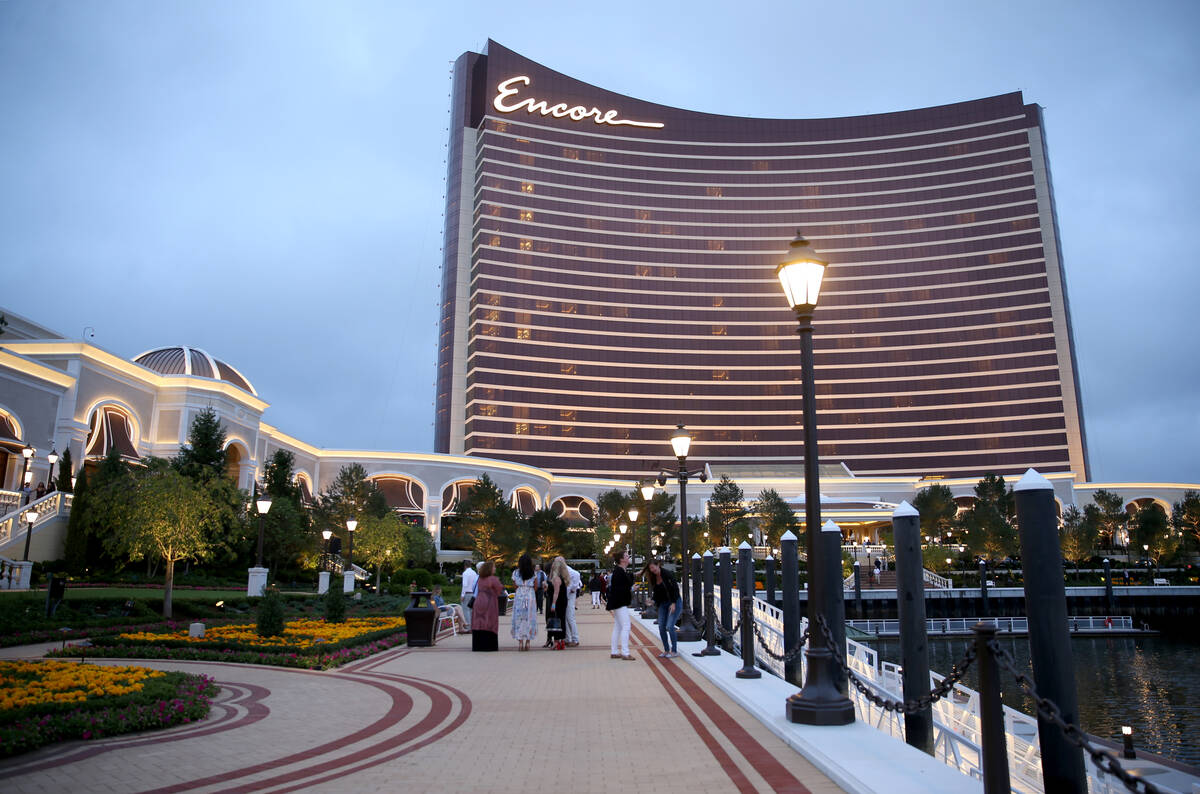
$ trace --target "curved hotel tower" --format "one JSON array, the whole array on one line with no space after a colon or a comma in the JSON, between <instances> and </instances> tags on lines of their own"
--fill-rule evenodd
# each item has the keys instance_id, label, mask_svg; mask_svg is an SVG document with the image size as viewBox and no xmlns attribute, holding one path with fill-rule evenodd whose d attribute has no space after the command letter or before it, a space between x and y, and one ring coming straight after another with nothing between
<instances>
[{"instance_id":1,"label":"curved hotel tower","mask_svg":"<svg viewBox=\"0 0 1200 794\"><path fill-rule=\"evenodd\" d=\"M821 463L844 463L854 474L963 477L1024 471L1088 473L1081 407L1040 108L1016 93L931 108L836 119L752 119L692 112L637 100L570 79L489 41L487 54L465 53L454 66L435 438L436 451L511 460L567 475L637 478L673 462L666 439L678 422L693 431L695 459L727 470L798 471L803 457L799 339L773 271L798 228L830 262L815 319L815 363Z\"/></svg>"}]
</instances>

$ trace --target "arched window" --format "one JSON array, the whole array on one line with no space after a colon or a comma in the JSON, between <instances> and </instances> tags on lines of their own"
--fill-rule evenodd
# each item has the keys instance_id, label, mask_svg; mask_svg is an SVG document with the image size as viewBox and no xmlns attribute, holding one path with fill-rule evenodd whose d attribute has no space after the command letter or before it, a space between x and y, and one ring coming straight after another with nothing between
<instances>
[{"instance_id":1,"label":"arched window","mask_svg":"<svg viewBox=\"0 0 1200 794\"><path fill-rule=\"evenodd\" d=\"M129 415L119 407L106 405L97 409L92 416L85 451L85 458L97 459L105 458L113 448L124 458L135 461L140 459L134 442L135 430L133 421Z\"/></svg>"},{"instance_id":2,"label":"arched window","mask_svg":"<svg viewBox=\"0 0 1200 794\"><path fill-rule=\"evenodd\" d=\"M565 496L553 501L552 508L556 514L569 523L580 521L591 523L596 515L596 506L582 496Z\"/></svg>"},{"instance_id":3,"label":"arched window","mask_svg":"<svg viewBox=\"0 0 1200 794\"><path fill-rule=\"evenodd\" d=\"M442 510L443 514L451 514L457 511L458 502L468 494L475 484L476 480L460 480L447 485L442 494Z\"/></svg>"},{"instance_id":4,"label":"arched window","mask_svg":"<svg viewBox=\"0 0 1200 794\"><path fill-rule=\"evenodd\" d=\"M520 514L527 517L533 514L538 508L538 495L532 488L526 487L517 487L512 493L510 497L510 503Z\"/></svg>"},{"instance_id":5,"label":"arched window","mask_svg":"<svg viewBox=\"0 0 1200 794\"><path fill-rule=\"evenodd\" d=\"M380 475L371 478L381 491L390 509L403 513L418 513L423 514L425 502L424 490L420 484L411 478L398 475Z\"/></svg>"}]
</instances>

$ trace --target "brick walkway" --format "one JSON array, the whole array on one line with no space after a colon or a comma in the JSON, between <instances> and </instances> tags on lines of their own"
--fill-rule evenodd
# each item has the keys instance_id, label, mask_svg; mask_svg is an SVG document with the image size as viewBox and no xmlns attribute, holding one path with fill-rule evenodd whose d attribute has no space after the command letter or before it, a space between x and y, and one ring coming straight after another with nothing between
<instances>
[{"instance_id":1,"label":"brick walkway","mask_svg":"<svg viewBox=\"0 0 1200 794\"><path fill-rule=\"evenodd\" d=\"M565 651L517 652L502 617L500 654L471 654L469 637L447 638L432 649L397 649L333 671L315 672L216 663L134 662L148 666L207 673L223 686L209 720L162 732L59 745L0 763L4 792L264 792L349 790L360 792L410 790L438 792L531 791L552 785L576 792L608 792L615 786L691 792L833 792L841 789L681 660L659 660L656 639L634 622L633 663L609 658L611 621L606 612L582 604L578 614L582 645ZM3 657L36 655L40 648L4 649Z\"/></svg>"}]
</instances>

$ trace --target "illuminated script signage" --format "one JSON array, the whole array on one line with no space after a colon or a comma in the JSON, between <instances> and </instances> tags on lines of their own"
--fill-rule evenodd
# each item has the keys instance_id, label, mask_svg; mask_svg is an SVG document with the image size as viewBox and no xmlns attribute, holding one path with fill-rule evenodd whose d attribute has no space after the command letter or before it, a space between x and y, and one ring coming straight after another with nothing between
<instances>
[{"instance_id":1,"label":"illuminated script signage","mask_svg":"<svg viewBox=\"0 0 1200 794\"><path fill-rule=\"evenodd\" d=\"M551 116L557 118L569 118L574 121L583 121L591 118L595 123L617 126L629 126L660 129L664 127L664 123L637 121L617 118L618 111L614 109L603 111L595 107L587 107L582 105L570 106L565 103L550 104L546 101L532 98L513 99L520 91L519 85L529 86L532 80L527 76L516 76L500 82L497 87L497 94L493 101L493 108L502 113L512 113L523 109L528 113L538 113L543 116Z\"/></svg>"}]
</instances>

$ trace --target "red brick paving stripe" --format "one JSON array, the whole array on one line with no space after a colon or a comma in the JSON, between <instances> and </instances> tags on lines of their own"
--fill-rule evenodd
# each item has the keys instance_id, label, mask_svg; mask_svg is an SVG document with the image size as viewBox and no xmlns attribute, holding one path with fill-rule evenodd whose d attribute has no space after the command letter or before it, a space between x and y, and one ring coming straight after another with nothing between
<instances>
[{"instance_id":1,"label":"red brick paving stripe","mask_svg":"<svg viewBox=\"0 0 1200 794\"><path fill-rule=\"evenodd\" d=\"M288 765L316 760L320 756L334 752L351 745L368 739L374 735L398 723L411 712L413 701L407 692L370 681L364 681L341 674L332 674L331 677L369 685L381 690L391 698L391 707L383 717L353 733L331 742L283 757L224 773L152 790L156 794L170 794L232 781L262 772L267 772ZM321 768L325 769L351 763L363 750L337 760L318 763ZM255 783L261 787L265 782ZM222 789L230 792L234 789ZM310 671L295 671L303 673Z\"/></svg>"},{"instance_id":2,"label":"red brick paving stripe","mask_svg":"<svg viewBox=\"0 0 1200 794\"><path fill-rule=\"evenodd\" d=\"M693 728L737 788L743 794L755 794L756 789L712 734L697 717L660 670L660 665L654 663L650 650L642 648L639 653L649 665L652 672L662 685L682 713L685 719Z\"/></svg>"},{"instance_id":3,"label":"red brick paving stripe","mask_svg":"<svg viewBox=\"0 0 1200 794\"><path fill-rule=\"evenodd\" d=\"M683 671L675 664L666 665L671 675L697 705L713 722L776 792L794 794L812 794L805 786L730 715L723 709Z\"/></svg>"}]
</instances>

